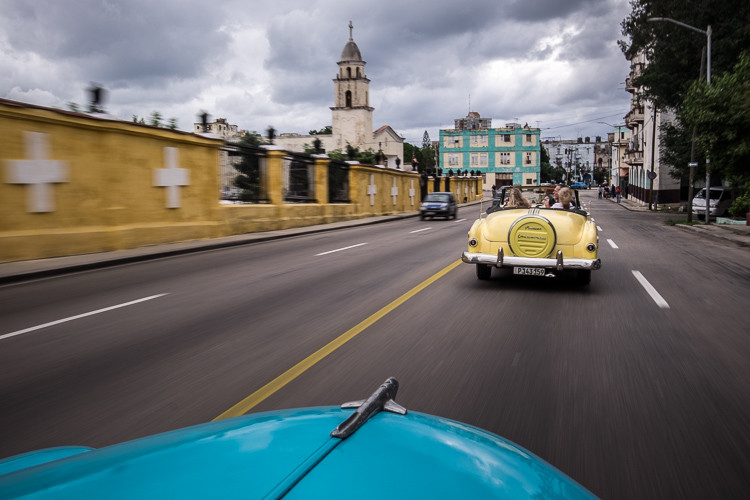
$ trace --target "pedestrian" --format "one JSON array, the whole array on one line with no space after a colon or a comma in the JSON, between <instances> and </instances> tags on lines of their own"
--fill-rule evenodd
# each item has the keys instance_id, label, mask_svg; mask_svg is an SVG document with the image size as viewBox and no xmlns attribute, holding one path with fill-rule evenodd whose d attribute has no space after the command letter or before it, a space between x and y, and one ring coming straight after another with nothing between
<instances>
[{"instance_id":1,"label":"pedestrian","mask_svg":"<svg viewBox=\"0 0 750 500\"><path fill-rule=\"evenodd\" d=\"M621 194L622 192L620 187L618 186L615 191L616 193L617 204L621 202Z\"/></svg>"},{"instance_id":2,"label":"pedestrian","mask_svg":"<svg viewBox=\"0 0 750 500\"><path fill-rule=\"evenodd\" d=\"M603 198L603 187L600 183L598 190L598 198L601 199Z\"/></svg>"},{"instance_id":3,"label":"pedestrian","mask_svg":"<svg viewBox=\"0 0 750 500\"><path fill-rule=\"evenodd\" d=\"M496 185L493 184L491 190L492 188L492 198L494 199L496 196L497 190Z\"/></svg>"}]
</instances>

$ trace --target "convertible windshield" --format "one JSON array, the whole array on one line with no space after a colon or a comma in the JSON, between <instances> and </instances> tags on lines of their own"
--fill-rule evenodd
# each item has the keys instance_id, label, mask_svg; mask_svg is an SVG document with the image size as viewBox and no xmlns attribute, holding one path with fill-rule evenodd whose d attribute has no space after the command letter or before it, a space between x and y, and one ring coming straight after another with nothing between
<instances>
[{"instance_id":1,"label":"convertible windshield","mask_svg":"<svg viewBox=\"0 0 750 500\"><path fill-rule=\"evenodd\" d=\"M429 202L449 202L449 198L448 195L444 194L429 194L425 197L424 201Z\"/></svg>"}]
</instances>

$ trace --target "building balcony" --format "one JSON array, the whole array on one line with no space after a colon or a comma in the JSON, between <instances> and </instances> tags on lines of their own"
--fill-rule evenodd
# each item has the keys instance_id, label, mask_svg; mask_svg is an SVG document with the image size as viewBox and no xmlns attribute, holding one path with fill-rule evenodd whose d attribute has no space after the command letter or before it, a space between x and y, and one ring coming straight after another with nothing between
<instances>
[{"instance_id":1,"label":"building balcony","mask_svg":"<svg viewBox=\"0 0 750 500\"><path fill-rule=\"evenodd\" d=\"M625 122L627 127L633 129L636 125L644 123L644 115L643 108L642 107L638 108L632 108L625 117Z\"/></svg>"},{"instance_id":2,"label":"building balcony","mask_svg":"<svg viewBox=\"0 0 750 500\"><path fill-rule=\"evenodd\" d=\"M625 152L625 163L632 166L635 165L643 165L643 151L638 149L627 149Z\"/></svg>"}]
</instances>

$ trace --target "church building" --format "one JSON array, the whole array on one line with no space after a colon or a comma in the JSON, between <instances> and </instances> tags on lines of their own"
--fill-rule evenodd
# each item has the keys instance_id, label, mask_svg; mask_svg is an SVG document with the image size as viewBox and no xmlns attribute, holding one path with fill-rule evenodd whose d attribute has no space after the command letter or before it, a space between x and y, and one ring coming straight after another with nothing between
<instances>
[{"instance_id":1,"label":"church building","mask_svg":"<svg viewBox=\"0 0 750 500\"><path fill-rule=\"evenodd\" d=\"M349 144L363 151L371 149L377 154L380 150L384 155L383 165L393 167L403 162L403 139L387 124L373 131L373 114L374 108L370 106L369 86L370 82L365 73L365 62L358 47L353 38L353 26L350 20L349 27L349 39L342 52L338 65L338 72L334 80L334 105L330 108L332 112L332 135L322 135L279 134L274 143L292 152L303 152L306 145L311 147L316 138L320 139L322 147L327 151L339 149L344 152Z\"/></svg>"}]
</instances>

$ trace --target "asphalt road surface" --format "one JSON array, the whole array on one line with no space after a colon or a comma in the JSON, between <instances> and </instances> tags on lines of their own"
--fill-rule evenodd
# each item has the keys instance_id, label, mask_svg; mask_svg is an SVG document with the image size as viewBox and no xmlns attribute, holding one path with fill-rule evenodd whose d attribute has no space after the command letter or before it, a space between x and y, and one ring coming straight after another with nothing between
<instances>
[{"instance_id":1,"label":"asphalt road surface","mask_svg":"<svg viewBox=\"0 0 750 500\"><path fill-rule=\"evenodd\" d=\"M504 436L542 457L603 498L745 498L750 489L750 267L747 248L707 240L665 225L666 215L629 211L585 192L599 227L602 269L593 273L591 285L582 288L565 278L515 277L495 269L491 281L477 281L473 267L457 262L466 245L466 234L480 208L461 208L458 221L410 219L162 259L0 286L0 457L49 446L76 444L98 447L141 436L242 413L303 406L332 405L366 397L390 375L402 384L396 401L410 409L459 420Z\"/></svg>"}]
</instances>

